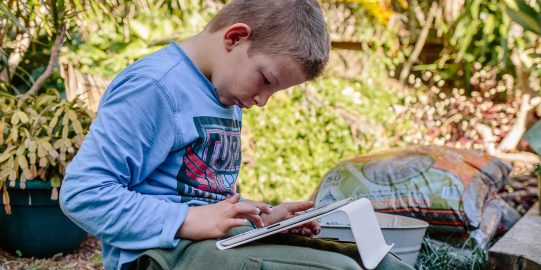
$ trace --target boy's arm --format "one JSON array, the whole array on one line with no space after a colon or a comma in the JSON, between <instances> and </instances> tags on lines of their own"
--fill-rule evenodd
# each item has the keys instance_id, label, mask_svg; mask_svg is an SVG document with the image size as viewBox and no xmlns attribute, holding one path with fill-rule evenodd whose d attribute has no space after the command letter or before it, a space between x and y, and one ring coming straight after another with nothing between
<instances>
[{"instance_id":1,"label":"boy's arm","mask_svg":"<svg viewBox=\"0 0 541 270\"><path fill-rule=\"evenodd\" d=\"M91 127L90 131L68 169L60 191L60 204L65 214L81 227L111 245L124 249L170 248L176 246L179 240L175 238L175 234L187 215L188 206L184 204L169 202L129 190L127 185L143 181L165 159L175 143L175 131L174 116L170 101L162 88L153 79L140 76L130 75L116 79L112 84L111 88L103 98L97 117Z\"/></svg>"}]
</instances>

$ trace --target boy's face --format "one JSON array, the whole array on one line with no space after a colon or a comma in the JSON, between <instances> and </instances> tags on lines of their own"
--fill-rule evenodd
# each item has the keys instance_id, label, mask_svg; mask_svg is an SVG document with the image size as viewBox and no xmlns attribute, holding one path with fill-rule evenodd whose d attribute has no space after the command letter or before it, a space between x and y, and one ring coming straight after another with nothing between
<instances>
[{"instance_id":1,"label":"boy's face","mask_svg":"<svg viewBox=\"0 0 541 270\"><path fill-rule=\"evenodd\" d=\"M266 104L271 95L279 91L304 82L306 81L306 76L303 71L300 64L291 57L283 56L273 56L264 54L253 50L249 52L250 42L246 39L242 39L242 28L240 38L233 33L230 38L226 32L224 40L224 54L216 60L216 64L212 73L211 81L216 89L221 103L226 106L237 105L242 108L251 108L253 105L261 107Z\"/></svg>"}]
</instances>

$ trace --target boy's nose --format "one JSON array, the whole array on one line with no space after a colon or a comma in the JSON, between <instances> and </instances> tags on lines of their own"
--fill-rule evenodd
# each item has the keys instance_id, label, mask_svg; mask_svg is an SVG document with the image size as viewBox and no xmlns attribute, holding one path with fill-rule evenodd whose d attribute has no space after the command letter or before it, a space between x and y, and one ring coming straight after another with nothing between
<instances>
[{"instance_id":1,"label":"boy's nose","mask_svg":"<svg viewBox=\"0 0 541 270\"><path fill-rule=\"evenodd\" d=\"M259 107L264 107L266 104L270 96L264 97L259 96L255 96L253 99L255 105Z\"/></svg>"},{"instance_id":2,"label":"boy's nose","mask_svg":"<svg viewBox=\"0 0 541 270\"><path fill-rule=\"evenodd\" d=\"M273 93L272 91L267 91L269 92L259 94L255 96L254 96L253 100L255 105L259 107L264 107L270 98Z\"/></svg>"}]
</instances>

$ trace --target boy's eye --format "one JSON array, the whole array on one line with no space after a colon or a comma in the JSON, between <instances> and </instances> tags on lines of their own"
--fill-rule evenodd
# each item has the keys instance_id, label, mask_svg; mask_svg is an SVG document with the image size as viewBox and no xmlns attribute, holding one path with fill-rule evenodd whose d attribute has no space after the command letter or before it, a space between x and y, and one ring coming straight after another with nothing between
<instances>
[{"instance_id":1,"label":"boy's eye","mask_svg":"<svg viewBox=\"0 0 541 270\"><path fill-rule=\"evenodd\" d=\"M264 84L268 85L272 84L271 83L265 76L261 71L260 73L261 77Z\"/></svg>"}]
</instances>

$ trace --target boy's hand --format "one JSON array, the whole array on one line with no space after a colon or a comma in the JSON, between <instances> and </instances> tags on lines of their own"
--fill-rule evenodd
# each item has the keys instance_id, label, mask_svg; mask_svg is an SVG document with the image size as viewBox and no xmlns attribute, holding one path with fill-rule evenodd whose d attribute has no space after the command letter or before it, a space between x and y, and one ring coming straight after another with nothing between
<instances>
[{"instance_id":1,"label":"boy's hand","mask_svg":"<svg viewBox=\"0 0 541 270\"><path fill-rule=\"evenodd\" d=\"M287 233L301 235L309 237L313 237L319 233L321 229L320 228L319 222L317 220L313 220L313 221L308 222L288 230Z\"/></svg>"},{"instance_id":2,"label":"boy's hand","mask_svg":"<svg viewBox=\"0 0 541 270\"><path fill-rule=\"evenodd\" d=\"M219 203L202 206L193 207L189 207L187 215L182 225L177 232L177 236L182 239L197 240L201 240L221 237L225 235L231 228L246 225L249 220L253 222L256 226L260 227L264 226L263 222L260 216L261 213L270 214L270 208L264 203L252 201L248 201L239 202L240 194L237 194Z\"/></svg>"},{"instance_id":3,"label":"boy's hand","mask_svg":"<svg viewBox=\"0 0 541 270\"><path fill-rule=\"evenodd\" d=\"M272 208L272 214L262 214L261 218L265 225L270 225L288 218L292 217L298 213L296 212L304 211L312 207L313 207L313 202L309 201L304 202L286 202ZM289 233L298 234L307 236L312 237L320 232L320 227L318 222L314 220L303 224L296 227L288 230Z\"/></svg>"}]
</instances>

